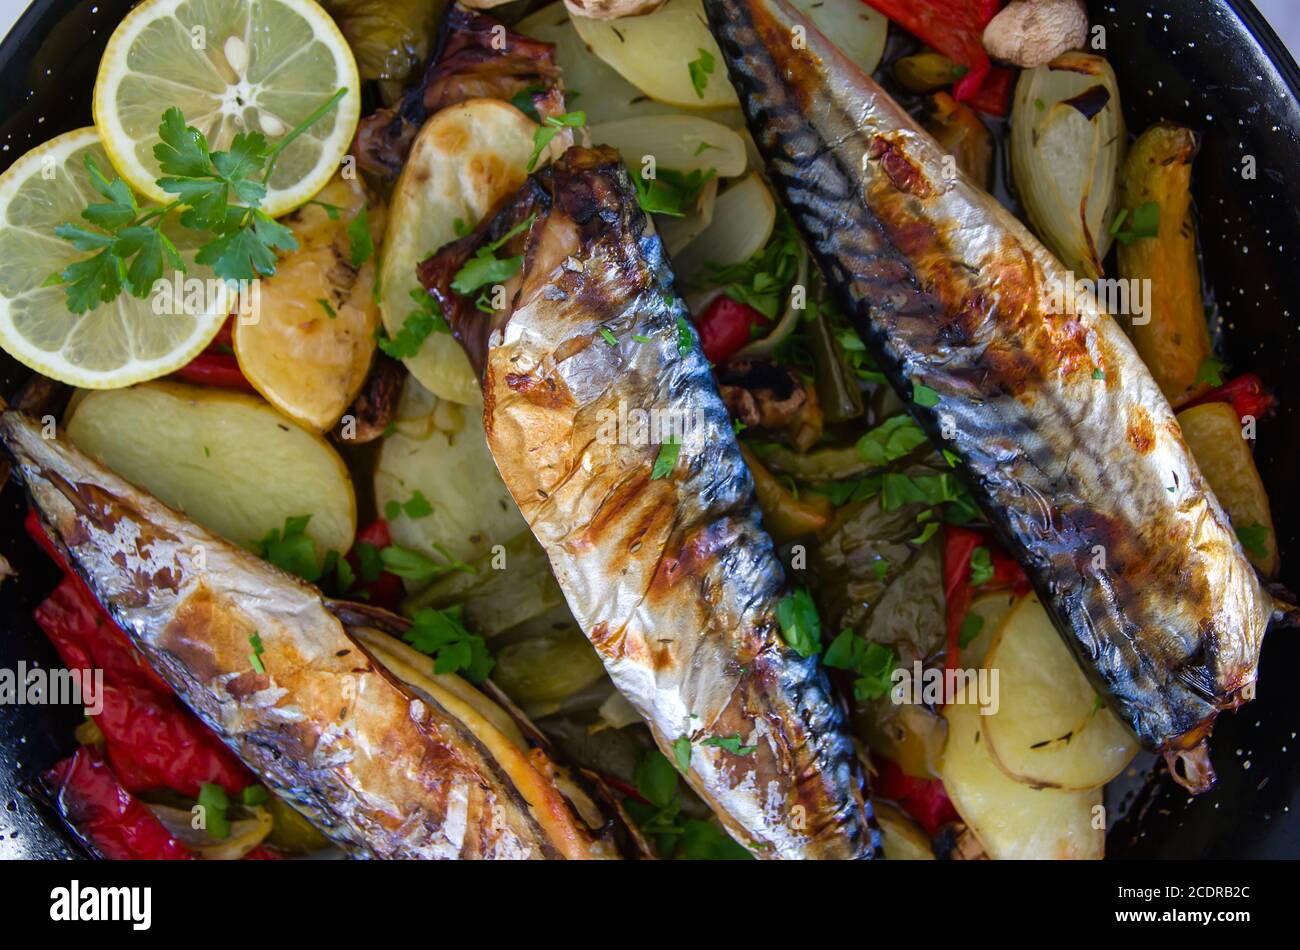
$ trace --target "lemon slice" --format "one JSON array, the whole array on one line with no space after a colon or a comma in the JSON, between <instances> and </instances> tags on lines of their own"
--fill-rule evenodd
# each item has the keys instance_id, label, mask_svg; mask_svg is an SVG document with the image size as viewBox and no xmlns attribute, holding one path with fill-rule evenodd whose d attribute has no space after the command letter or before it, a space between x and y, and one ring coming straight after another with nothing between
<instances>
[{"instance_id":1,"label":"lemon slice","mask_svg":"<svg viewBox=\"0 0 1300 950\"><path fill-rule=\"evenodd\" d=\"M338 169L355 132L361 106L357 67L347 42L329 15L311 0L146 0L125 17L110 39L99 67L93 98L95 122L115 169L139 192L161 203L173 199L155 183L161 172L153 153L162 112L171 105L180 108L188 124L204 132L211 150L226 150L238 132L261 132L273 146L343 87L349 90L335 108L314 123L280 153L260 207L273 217L299 207L321 189Z\"/></svg>"},{"instance_id":2,"label":"lemon slice","mask_svg":"<svg viewBox=\"0 0 1300 950\"><path fill-rule=\"evenodd\" d=\"M179 293L158 293L141 299L125 294L82 315L67 309L63 285L46 286L48 277L89 256L55 235L55 227L65 222L86 223L78 217L86 205L104 200L91 186L84 159L89 154L105 173L110 167L95 128L68 132L28 152L0 177L0 346L17 360L47 376L84 388L116 388L169 373L188 362L211 341L228 315L231 297L224 283L211 279L211 272L192 263L199 238L174 224L163 227L186 261L189 302L185 302L186 285L175 287ZM174 274L163 275L175 284Z\"/></svg>"}]
</instances>

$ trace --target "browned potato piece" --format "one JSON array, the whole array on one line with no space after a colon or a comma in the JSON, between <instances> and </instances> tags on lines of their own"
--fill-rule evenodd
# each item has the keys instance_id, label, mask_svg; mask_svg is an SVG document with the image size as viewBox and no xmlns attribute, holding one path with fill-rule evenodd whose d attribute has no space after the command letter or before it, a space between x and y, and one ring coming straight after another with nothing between
<instances>
[{"instance_id":1,"label":"browned potato piece","mask_svg":"<svg viewBox=\"0 0 1300 950\"><path fill-rule=\"evenodd\" d=\"M1185 439L1203 475L1232 521L1249 560L1266 575L1275 575L1279 567L1278 551L1268 497L1246 440L1242 437L1241 422L1229 403L1215 402L1196 406L1179 413L1177 417Z\"/></svg>"},{"instance_id":2,"label":"browned potato piece","mask_svg":"<svg viewBox=\"0 0 1300 950\"><path fill-rule=\"evenodd\" d=\"M235 321L233 341L240 368L253 386L276 408L304 426L322 432L336 422L363 385L374 352L379 313L372 296L376 265L373 255L358 268L352 265L348 227L368 203L362 183L337 176L309 203L285 219L299 243L299 249L280 258L275 275L261 280L260 304L255 322ZM373 242L382 231L382 214L372 207L367 213Z\"/></svg>"},{"instance_id":3,"label":"browned potato piece","mask_svg":"<svg viewBox=\"0 0 1300 950\"><path fill-rule=\"evenodd\" d=\"M882 843L886 860L935 860L930 840L922 828L902 811L889 803L881 801L872 801L873 809L882 834Z\"/></svg>"},{"instance_id":4,"label":"browned potato piece","mask_svg":"<svg viewBox=\"0 0 1300 950\"><path fill-rule=\"evenodd\" d=\"M1151 202L1159 207L1159 225L1156 237L1137 237L1118 246L1118 271L1121 279L1150 279L1149 322L1133 326L1131 335L1136 348L1170 402L1177 408L1208 385L1196 381L1201 366L1212 351L1202 299L1190 197L1191 166L1200 144L1197 135L1187 128L1163 122L1146 130L1133 145L1123 166L1120 182L1120 206L1132 216L1136 209Z\"/></svg>"}]
</instances>

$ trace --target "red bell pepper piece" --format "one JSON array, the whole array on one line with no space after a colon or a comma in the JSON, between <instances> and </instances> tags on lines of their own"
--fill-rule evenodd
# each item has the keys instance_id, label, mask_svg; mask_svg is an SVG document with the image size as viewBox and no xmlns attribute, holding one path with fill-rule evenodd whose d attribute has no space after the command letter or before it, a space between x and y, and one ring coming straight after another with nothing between
<instances>
[{"instance_id":1,"label":"red bell pepper piece","mask_svg":"<svg viewBox=\"0 0 1300 950\"><path fill-rule=\"evenodd\" d=\"M67 577L35 612L36 620L70 669L103 669L102 707L93 719L105 739L106 756L121 784L132 793L165 787L196 798L203 783L216 783L234 795L257 780L202 722L179 705L168 685L150 669L126 636L76 582Z\"/></svg>"},{"instance_id":2,"label":"red bell pepper piece","mask_svg":"<svg viewBox=\"0 0 1300 950\"><path fill-rule=\"evenodd\" d=\"M933 837L942 825L960 818L948 796L942 781L938 779L923 779L908 775L895 761L876 754L871 760L877 771L871 783L873 794L894 801L920 824L927 834Z\"/></svg>"},{"instance_id":3,"label":"red bell pepper piece","mask_svg":"<svg viewBox=\"0 0 1300 950\"><path fill-rule=\"evenodd\" d=\"M1259 376L1253 373L1246 373L1190 401L1184 408L1212 402L1229 402L1242 420L1249 416L1258 420L1276 404L1276 397L1266 390Z\"/></svg>"},{"instance_id":4,"label":"red bell pepper piece","mask_svg":"<svg viewBox=\"0 0 1300 950\"><path fill-rule=\"evenodd\" d=\"M122 786L107 763L91 747L81 747L73 756L60 762L42 776L60 814L100 855L113 860L188 860L193 854L169 832L153 813Z\"/></svg>"},{"instance_id":5,"label":"red bell pepper piece","mask_svg":"<svg viewBox=\"0 0 1300 950\"><path fill-rule=\"evenodd\" d=\"M723 295L714 299L694 321L704 354L711 363L716 364L724 361L743 347L753 339L755 328L765 327L770 322L766 316L756 309Z\"/></svg>"},{"instance_id":6,"label":"red bell pepper piece","mask_svg":"<svg viewBox=\"0 0 1300 950\"><path fill-rule=\"evenodd\" d=\"M945 668L956 669L960 662L960 631L972 601L971 557L976 548L982 546L989 550L994 571L992 578L980 587L985 591L1011 589L1021 596L1029 592L1030 584L1020 565L997 545L983 532L968 528L950 525L945 527L943 559L943 571L946 607L947 645Z\"/></svg>"},{"instance_id":7,"label":"red bell pepper piece","mask_svg":"<svg viewBox=\"0 0 1300 950\"><path fill-rule=\"evenodd\" d=\"M357 545L367 544L379 551L393 544L388 523L384 518L377 518L360 531L356 537L353 548L345 557L357 578L361 589L368 593L370 603L391 610L396 610L405 596L405 588L399 576L383 570L375 579L367 582L362 579L361 561L357 551Z\"/></svg>"},{"instance_id":8,"label":"red bell pepper piece","mask_svg":"<svg viewBox=\"0 0 1300 950\"><path fill-rule=\"evenodd\" d=\"M1000 116L1007 115L1012 76L1011 70L993 65L983 46L982 39L984 28L1002 7L1002 0L863 0L869 5L955 63L965 67L967 71L954 85L952 95L955 100L968 102L975 109Z\"/></svg>"},{"instance_id":9,"label":"red bell pepper piece","mask_svg":"<svg viewBox=\"0 0 1300 950\"><path fill-rule=\"evenodd\" d=\"M197 356L187 364L174 372L172 376L183 381L195 384L255 392L254 388L242 373L234 355L223 353L216 353L205 351Z\"/></svg>"}]
</instances>

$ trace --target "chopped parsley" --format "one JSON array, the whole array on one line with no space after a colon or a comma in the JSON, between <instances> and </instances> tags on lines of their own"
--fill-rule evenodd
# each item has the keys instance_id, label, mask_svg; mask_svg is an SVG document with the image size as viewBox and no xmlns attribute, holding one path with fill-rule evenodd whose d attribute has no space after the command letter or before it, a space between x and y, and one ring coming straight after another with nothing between
<instances>
[{"instance_id":1,"label":"chopped parsley","mask_svg":"<svg viewBox=\"0 0 1300 950\"><path fill-rule=\"evenodd\" d=\"M702 99L709 80L709 76L714 72L716 64L712 54L701 48L697 50L700 56L688 63L688 69L691 82L698 97Z\"/></svg>"},{"instance_id":2,"label":"chopped parsley","mask_svg":"<svg viewBox=\"0 0 1300 950\"><path fill-rule=\"evenodd\" d=\"M859 456L871 466L883 466L906 456L919 447L927 443L927 438L910 416L900 414L889 418L862 436L856 446Z\"/></svg>"},{"instance_id":3,"label":"chopped parsley","mask_svg":"<svg viewBox=\"0 0 1300 950\"><path fill-rule=\"evenodd\" d=\"M359 268L373 257L375 248L370 231L368 216L368 205L363 205L360 211L346 229L349 240L350 262L354 268Z\"/></svg>"},{"instance_id":4,"label":"chopped parsley","mask_svg":"<svg viewBox=\"0 0 1300 950\"><path fill-rule=\"evenodd\" d=\"M685 356L690 352L694 344L694 338L691 327L685 317L679 314L676 318L677 334L677 346L679 355Z\"/></svg>"},{"instance_id":5,"label":"chopped parsley","mask_svg":"<svg viewBox=\"0 0 1300 950\"><path fill-rule=\"evenodd\" d=\"M706 171L696 169L686 174L670 169L660 169L655 177L646 179L639 170L632 176L640 206L644 212L676 217L686 216L704 185L716 175L716 169L710 168Z\"/></svg>"},{"instance_id":6,"label":"chopped parsley","mask_svg":"<svg viewBox=\"0 0 1300 950\"><path fill-rule=\"evenodd\" d=\"M200 787L197 803L202 810L203 826L210 838L222 841L230 836L231 824L226 814L231 803L223 786L205 781Z\"/></svg>"},{"instance_id":7,"label":"chopped parsley","mask_svg":"<svg viewBox=\"0 0 1300 950\"><path fill-rule=\"evenodd\" d=\"M1239 528L1235 530L1236 535L1243 548L1258 560L1267 560L1269 556L1269 549L1268 545L1270 530L1266 525L1255 522L1250 525Z\"/></svg>"},{"instance_id":8,"label":"chopped parsley","mask_svg":"<svg viewBox=\"0 0 1300 950\"><path fill-rule=\"evenodd\" d=\"M1126 245L1139 238L1152 238L1159 235L1160 209L1158 202L1149 201L1133 209L1121 209L1111 227L1110 232L1117 240ZM1128 227L1123 227L1127 221Z\"/></svg>"},{"instance_id":9,"label":"chopped parsley","mask_svg":"<svg viewBox=\"0 0 1300 950\"><path fill-rule=\"evenodd\" d=\"M460 571L473 574L478 572L475 567L456 558L442 545L434 543L433 547L446 561L440 562L422 552L396 545L390 545L379 551L379 556L384 568L389 572L418 584L423 583L453 571Z\"/></svg>"},{"instance_id":10,"label":"chopped parsley","mask_svg":"<svg viewBox=\"0 0 1300 950\"><path fill-rule=\"evenodd\" d=\"M939 396L938 392L922 384L914 384L912 396L913 401L919 406L927 408L931 408L938 405L939 401Z\"/></svg>"},{"instance_id":11,"label":"chopped parsley","mask_svg":"<svg viewBox=\"0 0 1300 950\"><path fill-rule=\"evenodd\" d=\"M674 757L678 770L684 773L689 770L692 752L691 742L688 736L684 735L674 740L672 746Z\"/></svg>"},{"instance_id":12,"label":"chopped parsley","mask_svg":"<svg viewBox=\"0 0 1300 950\"><path fill-rule=\"evenodd\" d=\"M408 518L412 520L427 517L433 513L433 507L418 488L406 502L400 502L396 499L390 499L385 506L385 516L390 521L404 514Z\"/></svg>"},{"instance_id":13,"label":"chopped parsley","mask_svg":"<svg viewBox=\"0 0 1300 950\"><path fill-rule=\"evenodd\" d=\"M1227 367L1225 363L1210 355L1205 358L1199 366L1195 379L1195 383L1205 383L1211 386L1216 387L1223 385L1222 372Z\"/></svg>"},{"instance_id":14,"label":"chopped parsley","mask_svg":"<svg viewBox=\"0 0 1300 950\"><path fill-rule=\"evenodd\" d=\"M652 469L651 480L656 480L668 477L676 466L680 453L680 443L675 437L671 437L659 446L659 450Z\"/></svg>"},{"instance_id":15,"label":"chopped parsley","mask_svg":"<svg viewBox=\"0 0 1300 950\"><path fill-rule=\"evenodd\" d=\"M602 326L599 329L599 333L607 344L613 347L617 347L619 342L617 337L609 328Z\"/></svg>"},{"instance_id":16,"label":"chopped parsley","mask_svg":"<svg viewBox=\"0 0 1300 950\"><path fill-rule=\"evenodd\" d=\"M785 304L789 289L797 276L801 247L799 236L790 217L785 212L779 212L773 233L764 248L740 264L724 266L709 263L710 283L721 286L726 296L757 309L769 319L775 319Z\"/></svg>"},{"instance_id":17,"label":"chopped parsley","mask_svg":"<svg viewBox=\"0 0 1300 950\"><path fill-rule=\"evenodd\" d=\"M310 514L287 517L282 529L273 529L253 547L256 554L277 567L312 583L318 580L323 572L314 541L304 533L310 519Z\"/></svg>"},{"instance_id":18,"label":"chopped parsley","mask_svg":"<svg viewBox=\"0 0 1300 950\"><path fill-rule=\"evenodd\" d=\"M966 648L982 631L985 621L981 615L969 612L963 620L958 633L958 644L960 648Z\"/></svg>"},{"instance_id":19,"label":"chopped parsley","mask_svg":"<svg viewBox=\"0 0 1300 950\"><path fill-rule=\"evenodd\" d=\"M411 626L401 638L415 649L435 658L434 672L438 674L459 673L476 684L487 678L495 664L483 637L470 631L463 623L461 606L457 605L445 609L423 608L415 613Z\"/></svg>"},{"instance_id":20,"label":"chopped parsley","mask_svg":"<svg viewBox=\"0 0 1300 950\"><path fill-rule=\"evenodd\" d=\"M815 655L820 651L821 643L820 619L816 606L808 589L801 586L783 596L777 606L777 620L787 645L802 656L807 657Z\"/></svg>"},{"instance_id":21,"label":"chopped parsley","mask_svg":"<svg viewBox=\"0 0 1300 950\"><path fill-rule=\"evenodd\" d=\"M573 128L585 126L586 122L586 114L580 110L555 116L547 116L541 123L534 135L533 149L526 167L527 172L533 171L542 153L561 129L568 127Z\"/></svg>"},{"instance_id":22,"label":"chopped parsley","mask_svg":"<svg viewBox=\"0 0 1300 950\"><path fill-rule=\"evenodd\" d=\"M417 307L407 315L401 328L395 336L389 338L380 327L376 332L377 345L388 356L398 359L413 357L419 352L425 339L434 332L449 333L450 329L436 300L426 292L418 288L410 291L410 296Z\"/></svg>"},{"instance_id":23,"label":"chopped parsley","mask_svg":"<svg viewBox=\"0 0 1300 950\"><path fill-rule=\"evenodd\" d=\"M970 584L975 587L981 586L991 581L995 573L990 549L981 545L973 549L970 558Z\"/></svg>"},{"instance_id":24,"label":"chopped parsley","mask_svg":"<svg viewBox=\"0 0 1300 950\"><path fill-rule=\"evenodd\" d=\"M639 798L630 797L624 800L623 805L640 830L653 841L661 857L677 860L751 860L752 856L721 829L715 820L692 819L683 815L678 772L667 758L655 748L647 752L637 766L633 779Z\"/></svg>"},{"instance_id":25,"label":"chopped parsley","mask_svg":"<svg viewBox=\"0 0 1300 950\"><path fill-rule=\"evenodd\" d=\"M502 259L496 258L496 251L513 238L531 227L536 218L534 213L508 231L500 238L478 249L473 257L462 266L451 282L451 289L465 297L484 287L499 283L509 279L522 268L523 255Z\"/></svg>"},{"instance_id":26,"label":"chopped parsley","mask_svg":"<svg viewBox=\"0 0 1300 950\"><path fill-rule=\"evenodd\" d=\"M827 666L855 673L854 694L859 701L868 701L880 698L888 693L892 682L892 674L897 665L897 658L893 650L875 642L868 642L855 634L852 629L845 629L835 639L826 651L824 662Z\"/></svg>"},{"instance_id":27,"label":"chopped parsley","mask_svg":"<svg viewBox=\"0 0 1300 950\"><path fill-rule=\"evenodd\" d=\"M741 735L737 734L730 737L714 736L704 739L700 744L704 746L720 748L733 754L743 756L749 756L756 750L756 746L742 744Z\"/></svg>"},{"instance_id":28,"label":"chopped parsley","mask_svg":"<svg viewBox=\"0 0 1300 950\"><path fill-rule=\"evenodd\" d=\"M258 632L255 632L248 637L251 649L251 664L254 670L260 674L265 674L266 672L261 656L264 651L264 647Z\"/></svg>"}]
</instances>

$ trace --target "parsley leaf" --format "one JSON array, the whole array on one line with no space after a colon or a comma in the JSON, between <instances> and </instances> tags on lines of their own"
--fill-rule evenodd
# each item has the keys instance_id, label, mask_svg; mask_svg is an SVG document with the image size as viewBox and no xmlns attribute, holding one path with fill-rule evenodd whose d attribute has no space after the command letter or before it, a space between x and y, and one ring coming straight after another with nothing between
<instances>
[{"instance_id":1,"label":"parsley leaf","mask_svg":"<svg viewBox=\"0 0 1300 950\"><path fill-rule=\"evenodd\" d=\"M958 635L958 646L964 649L979 635L983 628L985 621L983 617L975 613L969 613L963 620Z\"/></svg>"},{"instance_id":2,"label":"parsley leaf","mask_svg":"<svg viewBox=\"0 0 1300 950\"><path fill-rule=\"evenodd\" d=\"M465 297L483 287L503 282L514 276L522 266L523 259L522 255L504 259L497 259L496 251L510 240L530 228L537 217L534 213L508 231L500 238L478 249L473 257L462 266L451 282L451 289Z\"/></svg>"},{"instance_id":3,"label":"parsley leaf","mask_svg":"<svg viewBox=\"0 0 1300 950\"><path fill-rule=\"evenodd\" d=\"M304 533L310 519L310 515L286 517L283 529L272 529L255 547L256 553L270 563L311 583L316 582L323 573L321 563L318 558L314 541Z\"/></svg>"},{"instance_id":4,"label":"parsley leaf","mask_svg":"<svg viewBox=\"0 0 1300 950\"><path fill-rule=\"evenodd\" d=\"M460 571L473 574L478 572L474 566L459 560L441 545L434 543L433 547L445 559L445 563L437 561L422 552L391 544L378 552L384 568L391 573L417 583L423 583L452 571Z\"/></svg>"},{"instance_id":5,"label":"parsley leaf","mask_svg":"<svg viewBox=\"0 0 1300 950\"><path fill-rule=\"evenodd\" d=\"M819 652L821 644L820 619L816 606L807 587L799 587L783 596L777 606L777 618L784 640L791 649L805 657L813 656Z\"/></svg>"},{"instance_id":6,"label":"parsley leaf","mask_svg":"<svg viewBox=\"0 0 1300 950\"><path fill-rule=\"evenodd\" d=\"M751 755L758 747L749 745L743 745L741 736L737 734L730 737L712 736L705 739L701 742L702 746L721 748L733 754L743 756Z\"/></svg>"},{"instance_id":7,"label":"parsley leaf","mask_svg":"<svg viewBox=\"0 0 1300 950\"><path fill-rule=\"evenodd\" d=\"M975 587L981 586L992 580L995 572L990 550L986 547L981 545L972 550L970 558L970 584Z\"/></svg>"},{"instance_id":8,"label":"parsley leaf","mask_svg":"<svg viewBox=\"0 0 1300 950\"><path fill-rule=\"evenodd\" d=\"M892 684L892 674L897 664L897 659L892 649L875 642L868 642L856 635L852 629L845 629L835 639L827 650L824 659L826 665L834 668L847 670L857 674L854 684L854 696L861 701L874 700L887 694Z\"/></svg>"},{"instance_id":9,"label":"parsley leaf","mask_svg":"<svg viewBox=\"0 0 1300 950\"><path fill-rule=\"evenodd\" d=\"M650 749L635 768L633 780L637 793L644 801L629 797L623 803L629 814L644 834L653 839L662 857L680 860L751 860L753 856L724 832L714 821L685 818L681 813L682 803L679 793L679 776L671 761L656 749Z\"/></svg>"},{"instance_id":10,"label":"parsley leaf","mask_svg":"<svg viewBox=\"0 0 1300 950\"><path fill-rule=\"evenodd\" d=\"M584 111L576 111L554 116L547 116L534 134L533 150L525 169L531 173L534 169L542 153L560 130L567 127L583 127L586 123L586 116Z\"/></svg>"},{"instance_id":11,"label":"parsley leaf","mask_svg":"<svg viewBox=\"0 0 1300 950\"><path fill-rule=\"evenodd\" d=\"M677 346L679 355L685 356L690 352L694 344L694 337L691 326L683 316L678 314L676 318L677 334Z\"/></svg>"},{"instance_id":12,"label":"parsley leaf","mask_svg":"<svg viewBox=\"0 0 1300 950\"><path fill-rule=\"evenodd\" d=\"M258 632L254 632L249 638L250 646L252 650L251 657L251 664L254 670L261 675L266 673L264 665L261 659L261 655L264 651L264 647Z\"/></svg>"},{"instance_id":13,"label":"parsley leaf","mask_svg":"<svg viewBox=\"0 0 1300 950\"><path fill-rule=\"evenodd\" d=\"M225 789L219 784L204 782L200 787L197 803L202 810L203 826L210 838L222 840L230 836L231 826L227 813L230 803Z\"/></svg>"},{"instance_id":14,"label":"parsley leaf","mask_svg":"<svg viewBox=\"0 0 1300 950\"><path fill-rule=\"evenodd\" d=\"M1243 548L1259 560L1266 560L1269 555L1268 541L1270 529L1261 523L1256 522L1249 525L1236 529L1235 533Z\"/></svg>"},{"instance_id":15,"label":"parsley leaf","mask_svg":"<svg viewBox=\"0 0 1300 950\"><path fill-rule=\"evenodd\" d=\"M667 441L660 445L658 453L652 469L651 480L656 480L668 477L676 466L680 452L680 444L675 437L670 437Z\"/></svg>"},{"instance_id":16,"label":"parsley leaf","mask_svg":"<svg viewBox=\"0 0 1300 950\"><path fill-rule=\"evenodd\" d=\"M715 71L715 58L707 51L701 48L697 50L700 55L697 59L688 62L688 69L691 83L699 98L703 99L705 90L709 80L709 76Z\"/></svg>"},{"instance_id":17,"label":"parsley leaf","mask_svg":"<svg viewBox=\"0 0 1300 950\"><path fill-rule=\"evenodd\" d=\"M862 436L856 446L859 456L871 466L884 466L909 454L917 448L927 443L927 438L910 416L900 414L889 418Z\"/></svg>"},{"instance_id":18,"label":"parsley leaf","mask_svg":"<svg viewBox=\"0 0 1300 950\"><path fill-rule=\"evenodd\" d=\"M922 384L913 384L912 400L919 406L929 408L937 406L939 402L939 396L938 392Z\"/></svg>"},{"instance_id":19,"label":"parsley leaf","mask_svg":"<svg viewBox=\"0 0 1300 950\"><path fill-rule=\"evenodd\" d=\"M419 651L435 658L434 673L461 673L472 682L478 683L487 678L495 664L483 637L470 631L462 622L462 608L458 605L443 609L424 608L416 612L411 626L403 636L403 640Z\"/></svg>"},{"instance_id":20,"label":"parsley leaf","mask_svg":"<svg viewBox=\"0 0 1300 950\"><path fill-rule=\"evenodd\" d=\"M673 741L672 746L675 761L678 769L682 772L688 771L690 765L692 750L690 738L686 736L681 736Z\"/></svg>"},{"instance_id":21,"label":"parsley leaf","mask_svg":"<svg viewBox=\"0 0 1300 950\"><path fill-rule=\"evenodd\" d=\"M349 240L350 262L354 268L359 268L374 256L374 245L370 230L368 218L368 205L363 205L359 213L348 225L346 230Z\"/></svg>"},{"instance_id":22,"label":"parsley leaf","mask_svg":"<svg viewBox=\"0 0 1300 950\"><path fill-rule=\"evenodd\" d=\"M381 327L376 332L377 345L385 354L397 359L413 357L419 352L425 339L434 332L450 333L450 329L436 300L427 293L417 288L411 291L411 297L417 308L407 315L402 327L394 337L388 338Z\"/></svg>"},{"instance_id":23,"label":"parsley leaf","mask_svg":"<svg viewBox=\"0 0 1300 950\"><path fill-rule=\"evenodd\" d=\"M710 168L706 170L695 169L687 174L670 169L660 169L654 178L644 178L639 168L632 177L639 204L643 211L674 217L686 216L701 190L716 174L716 169Z\"/></svg>"},{"instance_id":24,"label":"parsley leaf","mask_svg":"<svg viewBox=\"0 0 1300 950\"><path fill-rule=\"evenodd\" d=\"M403 513L412 520L430 516L434 508L418 488L406 502L400 502L395 499L389 500L385 507L385 517L391 521Z\"/></svg>"},{"instance_id":25,"label":"parsley leaf","mask_svg":"<svg viewBox=\"0 0 1300 950\"><path fill-rule=\"evenodd\" d=\"M1150 238L1158 236L1160 216L1160 208L1157 202L1149 201L1132 210L1122 209L1116 217L1111 227L1111 234L1122 243L1126 245L1139 238ZM1128 229L1122 229L1126 221L1130 223Z\"/></svg>"},{"instance_id":26,"label":"parsley leaf","mask_svg":"<svg viewBox=\"0 0 1300 950\"><path fill-rule=\"evenodd\" d=\"M710 283L721 286L728 297L755 308L770 319L774 319L785 304L789 289L797 275L801 246L799 236L789 215L782 211L778 215L773 233L764 248L740 264L724 266L709 263Z\"/></svg>"},{"instance_id":27,"label":"parsley leaf","mask_svg":"<svg viewBox=\"0 0 1300 950\"><path fill-rule=\"evenodd\" d=\"M1210 355L1203 360L1199 367L1194 382L1199 383L1205 383L1211 386L1216 387L1223 385L1222 372L1227 367L1225 363Z\"/></svg>"}]
</instances>

